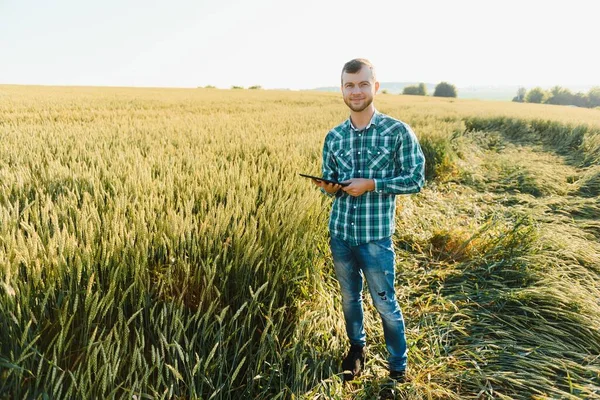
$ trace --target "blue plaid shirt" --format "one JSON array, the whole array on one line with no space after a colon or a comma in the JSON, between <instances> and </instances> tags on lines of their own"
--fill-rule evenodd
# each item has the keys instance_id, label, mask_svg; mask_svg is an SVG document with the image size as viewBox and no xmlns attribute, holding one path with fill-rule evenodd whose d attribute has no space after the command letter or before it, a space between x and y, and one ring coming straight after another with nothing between
<instances>
[{"instance_id":1,"label":"blue plaid shirt","mask_svg":"<svg viewBox=\"0 0 600 400\"><path fill-rule=\"evenodd\" d=\"M394 220L396 207L395 196L399 194L407 194L419 192L424 184L424 171L425 159L417 139L409 125L384 114L376 111L366 129L358 130L352 125L350 118L330 131L325 138L322 165L322 176L327 179L342 181L353 178L361 178L374 179L376 189L355 198L341 190L336 193L330 216L329 227L331 235L347 241L353 246L391 236L395 228Z\"/></svg>"}]
</instances>

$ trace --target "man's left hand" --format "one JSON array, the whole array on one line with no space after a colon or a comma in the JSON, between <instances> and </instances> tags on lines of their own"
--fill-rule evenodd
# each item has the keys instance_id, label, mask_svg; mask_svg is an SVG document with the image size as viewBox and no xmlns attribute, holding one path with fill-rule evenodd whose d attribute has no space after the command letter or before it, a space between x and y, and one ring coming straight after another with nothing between
<instances>
[{"instance_id":1,"label":"man's left hand","mask_svg":"<svg viewBox=\"0 0 600 400\"><path fill-rule=\"evenodd\" d=\"M353 178L342 182L351 184L342 188L342 190L352 196L357 197L363 194L368 191L373 191L375 188L375 184L374 180L370 179L358 178Z\"/></svg>"}]
</instances>

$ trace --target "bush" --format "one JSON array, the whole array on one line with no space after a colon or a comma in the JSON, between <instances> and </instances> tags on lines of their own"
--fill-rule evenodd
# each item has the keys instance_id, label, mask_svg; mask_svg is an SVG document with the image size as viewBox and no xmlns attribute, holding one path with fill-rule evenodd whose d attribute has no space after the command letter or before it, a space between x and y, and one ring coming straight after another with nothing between
<instances>
[{"instance_id":1,"label":"bush","mask_svg":"<svg viewBox=\"0 0 600 400\"><path fill-rule=\"evenodd\" d=\"M525 102L536 103L541 103L557 105L570 105L579 107L592 108L600 106L600 87L591 88L587 93L580 92L573 94L569 89L558 86L554 86L547 92L539 87L532 89L525 97ZM512 101L519 101L519 94Z\"/></svg>"},{"instance_id":2,"label":"bush","mask_svg":"<svg viewBox=\"0 0 600 400\"><path fill-rule=\"evenodd\" d=\"M554 86L550 91L548 99L546 101L547 104L562 105L570 105L574 104L573 94L568 89L558 86Z\"/></svg>"},{"instance_id":3,"label":"bush","mask_svg":"<svg viewBox=\"0 0 600 400\"><path fill-rule=\"evenodd\" d=\"M457 97L457 91L455 86L446 82L440 82L435 88L435 90L433 96L438 97Z\"/></svg>"},{"instance_id":4,"label":"bush","mask_svg":"<svg viewBox=\"0 0 600 400\"><path fill-rule=\"evenodd\" d=\"M262 86L258 85L253 85L255 86L250 86L249 89L252 90L258 90L262 89Z\"/></svg>"},{"instance_id":5,"label":"bush","mask_svg":"<svg viewBox=\"0 0 600 400\"><path fill-rule=\"evenodd\" d=\"M514 102L521 102L521 103L525 101L526 91L527 90L523 87L520 87L517 92L517 96L516 96L511 100Z\"/></svg>"},{"instance_id":6,"label":"bush","mask_svg":"<svg viewBox=\"0 0 600 400\"><path fill-rule=\"evenodd\" d=\"M600 86L598 87L594 87L589 90L587 95L589 107L594 108L600 107Z\"/></svg>"},{"instance_id":7,"label":"bush","mask_svg":"<svg viewBox=\"0 0 600 400\"><path fill-rule=\"evenodd\" d=\"M244 89L244 87L242 86L232 86L231 89Z\"/></svg>"},{"instance_id":8,"label":"bush","mask_svg":"<svg viewBox=\"0 0 600 400\"><path fill-rule=\"evenodd\" d=\"M529 103L540 103L544 102L547 97L547 95L545 91L540 87L535 87L527 93L525 97L525 101Z\"/></svg>"},{"instance_id":9,"label":"bush","mask_svg":"<svg viewBox=\"0 0 600 400\"><path fill-rule=\"evenodd\" d=\"M404 87L403 90L402 94L407 95L417 95L426 96L427 94L427 89L424 83L419 83L418 85L408 86Z\"/></svg>"},{"instance_id":10,"label":"bush","mask_svg":"<svg viewBox=\"0 0 600 400\"><path fill-rule=\"evenodd\" d=\"M574 94L572 98L572 104L578 107L589 107L589 98L583 93L579 92L575 94Z\"/></svg>"}]
</instances>

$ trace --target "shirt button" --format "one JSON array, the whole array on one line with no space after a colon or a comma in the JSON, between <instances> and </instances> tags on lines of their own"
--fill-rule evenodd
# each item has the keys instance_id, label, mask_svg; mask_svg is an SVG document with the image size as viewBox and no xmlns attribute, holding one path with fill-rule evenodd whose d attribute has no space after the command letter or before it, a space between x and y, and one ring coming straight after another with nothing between
<instances>
[{"instance_id":1,"label":"shirt button","mask_svg":"<svg viewBox=\"0 0 600 400\"><path fill-rule=\"evenodd\" d=\"M380 154L380 152L377 153Z\"/></svg>"},{"instance_id":2,"label":"shirt button","mask_svg":"<svg viewBox=\"0 0 600 400\"><path fill-rule=\"evenodd\" d=\"M361 153L359 150L358 154L360 155Z\"/></svg>"},{"instance_id":3,"label":"shirt button","mask_svg":"<svg viewBox=\"0 0 600 400\"><path fill-rule=\"evenodd\" d=\"M352 207L355 209L358 207L354 206Z\"/></svg>"},{"instance_id":4,"label":"shirt button","mask_svg":"<svg viewBox=\"0 0 600 400\"><path fill-rule=\"evenodd\" d=\"M353 221L351 224L352 225L354 225Z\"/></svg>"},{"instance_id":5,"label":"shirt button","mask_svg":"<svg viewBox=\"0 0 600 400\"><path fill-rule=\"evenodd\" d=\"M361 170L359 170L358 173L361 173Z\"/></svg>"}]
</instances>

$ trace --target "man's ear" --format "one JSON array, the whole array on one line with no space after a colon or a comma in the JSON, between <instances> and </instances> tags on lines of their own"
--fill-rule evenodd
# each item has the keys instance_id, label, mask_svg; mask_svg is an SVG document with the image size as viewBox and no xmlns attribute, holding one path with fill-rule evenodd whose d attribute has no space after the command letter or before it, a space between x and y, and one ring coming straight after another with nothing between
<instances>
[{"instance_id":1,"label":"man's ear","mask_svg":"<svg viewBox=\"0 0 600 400\"><path fill-rule=\"evenodd\" d=\"M375 83L375 93L377 93L378 92L380 87L380 84L377 80Z\"/></svg>"}]
</instances>

